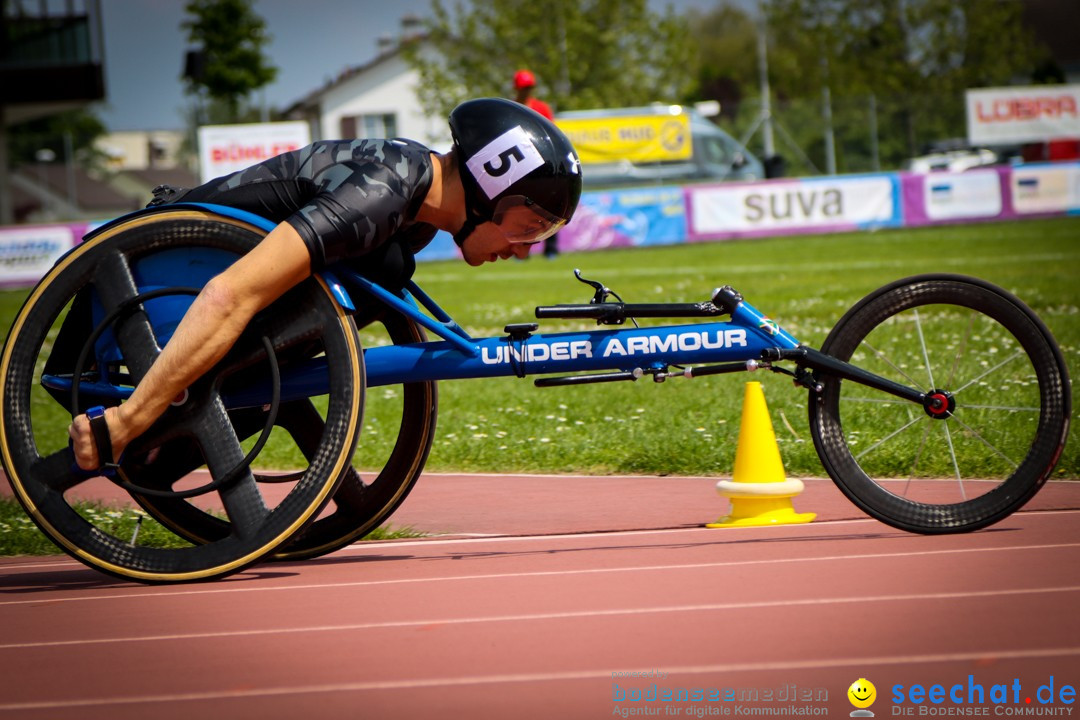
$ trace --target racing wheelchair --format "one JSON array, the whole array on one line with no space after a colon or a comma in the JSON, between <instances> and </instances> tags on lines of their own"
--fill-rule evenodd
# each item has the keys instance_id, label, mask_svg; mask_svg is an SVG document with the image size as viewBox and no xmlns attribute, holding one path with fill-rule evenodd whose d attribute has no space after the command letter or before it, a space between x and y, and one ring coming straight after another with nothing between
<instances>
[{"instance_id":1,"label":"racing wheelchair","mask_svg":"<svg viewBox=\"0 0 1080 720\"><path fill-rule=\"evenodd\" d=\"M536 307L536 318L596 321L596 330L540 333L538 323L508 324L502 336L473 338L413 281L395 293L342 264L310 278L258 314L227 356L179 397L151 429L128 447L116 466L103 473L132 501L190 545L174 548L146 547L79 513L72 491L97 475L75 467L66 432L72 416L94 406L118 405L127 397L171 336L199 288L270 232L274 224L250 213L213 205L179 204L141 210L105 224L59 260L29 295L12 326L0 358L0 452L14 493L38 527L72 557L108 574L151 584L220 578L267 558L314 558L349 544L384 522L407 496L423 469L435 435L438 380L536 375L540 387L762 371L784 374L807 391L810 433L824 469L851 502L881 522L916 533L957 533L985 528L1021 508L1045 483L1062 452L1071 420L1071 394L1066 365L1052 334L1033 312L1012 294L979 279L943 273L906 278L872 292L841 317L818 351L803 344L728 286L697 303L626 303L600 283L581 278L594 292L589 303ZM368 387L400 386L396 443L376 473L352 467ZM309 464L295 473L265 474L254 469L270 435L299 451ZM909 491L910 478L940 478L927 497ZM636 318L681 318L682 324L638 328ZM362 349L357 328L385 337L385 344ZM200 501L215 495L225 513L212 512Z\"/></svg>"}]
</instances>

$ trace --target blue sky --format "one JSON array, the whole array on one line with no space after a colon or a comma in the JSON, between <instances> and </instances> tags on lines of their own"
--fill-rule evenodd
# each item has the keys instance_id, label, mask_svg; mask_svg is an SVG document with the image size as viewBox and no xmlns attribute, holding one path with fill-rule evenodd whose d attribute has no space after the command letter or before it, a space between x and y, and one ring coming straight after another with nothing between
<instances>
[{"instance_id":1,"label":"blue sky","mask_svg":"<svg viewBox=\"0 0 1080 720\"><path fill-rule=\"evenodd\" d=\"M266 20L272 40L267 52L279 70L278 79L264 90L267 106L284 107L310 93L345 68L362 64L376 55L379 35L397 35L403 14L427 15L431 0L255 0L255 10ZM185 0L102 0L103 26L107 101L98 109L109 130L140 130L179 129L183 127L183 112L189 103L180 80L186 43L181 25ZM713 6L718 0L649 0L659 9L668 4L678 8Z\"/></svg>"}]
</instances>

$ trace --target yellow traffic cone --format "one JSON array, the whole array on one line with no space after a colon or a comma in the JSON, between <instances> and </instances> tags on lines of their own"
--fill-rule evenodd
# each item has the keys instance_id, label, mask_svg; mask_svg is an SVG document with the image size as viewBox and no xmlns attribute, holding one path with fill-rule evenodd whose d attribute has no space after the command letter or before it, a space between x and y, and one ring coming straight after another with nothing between
<instances>
[{"instance_id":1,"label":"yellow traffic cone","mask_svg":"<svg viewBox=\"0 0 1080 720\"><path fill-rule=\"evenodd\" d=\"M746 386L733 477L731 481L723 480L717 483L717 492L730 500L731 509L729 514L705 526L713 528L809 523L817 514L795 512L790 499L803 491L805 485L799 480L786 478L774 432L760 382L748 382Z\"/></svg>"}]
</instances>

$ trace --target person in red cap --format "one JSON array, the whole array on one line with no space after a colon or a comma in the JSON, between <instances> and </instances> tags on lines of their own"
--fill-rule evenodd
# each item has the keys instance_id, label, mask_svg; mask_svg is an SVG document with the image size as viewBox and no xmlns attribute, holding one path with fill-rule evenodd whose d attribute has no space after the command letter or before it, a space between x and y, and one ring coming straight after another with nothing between
<instances>
[{"instance_id":1,"label":"person in red cap","mask_svg":"<svg viewBox=\"0 0 1080 720\"><path fill-rule=\"evenodd\" d=\"M550 106L545 102L532 96L536 85L535 75L527 69L521 69L516 72L514 78L514 84L516 95L516 101L534 110L549 120L554 119ZM544 240L544 254L546 258L551 259L558 255L558 232Z\"/></svg>"},{"instance_id":2,"label":"person in red cap","mask_svg":"<svg viewBox=\"0 0 1080 720\"><path fill-rule=\"evenodd\" d=\"M536 85L535 77L531 71L523 69L516 72L514 79L514 84L517 102L526 105L548 119L553 120L553 114L549 105L543 101L536 98L532 94Z\"/></svg>"}]
</instances>

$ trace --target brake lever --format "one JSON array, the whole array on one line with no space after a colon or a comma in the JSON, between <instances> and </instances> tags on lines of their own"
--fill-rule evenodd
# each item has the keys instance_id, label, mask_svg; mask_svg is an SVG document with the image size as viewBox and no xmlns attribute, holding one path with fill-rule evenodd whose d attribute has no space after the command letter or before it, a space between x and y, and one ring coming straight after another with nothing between
<instances>
[{"instance_id":1,"label":"brake lever","mask_svg":"<svg viewBox=\"0 0 1080 720\"><path fill-rule=\"evenodd\" d=\"M595 292L590 304L599 304L605 302L608 296L612 294L609 288L605 287L602 283L583 278L579 269L575 269L574 274L577 280L594 288Z\"/></svg>"},{"instance_id":2,"label":"brake lever","mask_svg":"<svg viewBox=\"0 0 1080 720\"><path fill-rule=\"evenodd\" d=\"M618 294L599 282L586 279L581 276L580 270L575 269L574 274L577 280L594 288L595 292L590 304L601 304L606 302L608 296L612 296L620 303L625 303ZM635 317L630 316L629 318L635 327L640 327ZM598 324L604 324L604 320L598 320ZM620 324L624 321L620 319L616 324Z\"/></svg>"}]
</instances>

